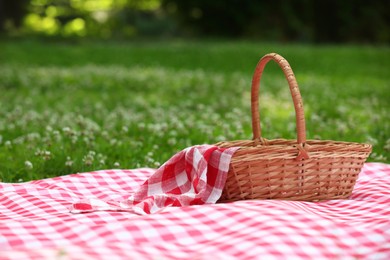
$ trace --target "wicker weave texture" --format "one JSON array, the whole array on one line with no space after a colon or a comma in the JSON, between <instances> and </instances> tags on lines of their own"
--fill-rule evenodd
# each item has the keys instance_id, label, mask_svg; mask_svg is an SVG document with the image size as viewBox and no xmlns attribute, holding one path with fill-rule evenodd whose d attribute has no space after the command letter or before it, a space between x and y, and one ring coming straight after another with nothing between
<instances>
[{"instance_id":1,"label":"wicker weave texture","mask_svg":"<svg viewBox=\"0 0 390 260\"><path fill-rule=\"evenodd\" d=\"M363 165L372 150L372 145L349 142L310 140L306 140L305 120L302 100L296 79L290 66L284 58L277 54L273 53L264 56L259 62L255 70L252 82L251 104L253 140L243 140L231 141L216 143L221 147L241 147L232 157L225 187L220 202L248 199L273 199L296 200L315 201L331 199L343 199L349 197ZM282 69L288 82L295 107L297 130L297 140L280 139L268 140L261 136L261 132L259 108L259 91L260 81L265 65L271 60L276 61Z\"/></svg>"}]
</instances>

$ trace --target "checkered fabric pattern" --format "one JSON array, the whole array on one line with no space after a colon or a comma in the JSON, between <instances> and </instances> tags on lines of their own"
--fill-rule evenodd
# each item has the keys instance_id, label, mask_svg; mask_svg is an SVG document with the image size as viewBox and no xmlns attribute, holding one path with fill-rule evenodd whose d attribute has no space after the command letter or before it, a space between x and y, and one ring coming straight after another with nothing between
<instances>
[{"instance_id":1,"label":"checkered fabric pattern","mask_svg":"<svg viewBox=\"0 0 390 260\"><path fill-rule=\"evenodd\" d=\"M226 149L211 145L197 145L185 149L176 154L164 164L151 176L141 185L139 189L126 200L122 201L106 201L95 199L87 199L74 203L71 208L72 213L92 212L98 210L123 210L143 215L159 212L170 206L181 206L198 205L216 203L221 196L226 180L230 162L232 155L239 147Z\"/></svg>"},{"instance_id":2,"label":"checkered fabric pattern","mask_svg":"<svg viewBox=\"0 0 390 260\"><path fill-rule=\"evenodd\" d=\"M363 168L351 197L347 200L334 200L319 202L307 202L272 200L249 200L223 204L223 203L177 207L169 207L162 212L146 215L139 215L124 211L96 211L85 214L73 214L69 212L69 207L83 197L117 201L126 200L131 192L135 192L157 170L146 168L131 170L111 170L91 172L16 184L0 183L0 259L197 259L386 259L390 259L390 165L375 163L367 163Z\"/></svg>"}]
</instances>

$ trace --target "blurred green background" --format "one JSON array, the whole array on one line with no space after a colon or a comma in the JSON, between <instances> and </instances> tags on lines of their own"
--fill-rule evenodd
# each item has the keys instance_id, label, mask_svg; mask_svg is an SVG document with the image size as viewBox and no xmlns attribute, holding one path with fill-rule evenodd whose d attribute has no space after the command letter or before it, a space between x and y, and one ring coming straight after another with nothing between
<instances>
[{"instance_id":1,"label":"blurred green background","mask_svg":"<svg viewBox=\"0 0 390 260\"><path fill-rule=\"evenodd\" d=\"M296 75L303 98L308 138L372 143L374 149L368 161L390 163L390 24L389 19L390 1L333 0L327 1L280 1L229 0L225 1L133 0L0 0L0 181L19 182L93 170L116 168L158 167L176 152L190 145L251 138L250 85L253 71L260 57L269 52L278 52L289 61ZM288 88L280 68L271 63L267 67L263 76L260 97L261 122L264 138L296 138L294 111Z\"/></svg>"},{"instance_id":2,"label":"blurred green background","mask_svg":"<svg viewBox=\"0 0 390 260\"><path fill-rule=\"evenodd\" d=\"M226 1L190 0L185 1L177 0L16 0L10 1L0 0L0 30L4 33L14 36L31 35L66 38L73 37L86 37L131 39L135 37L218 37L251 38L270 41L333 42L390 43L390 2L386 0L375 0L371 1L357 0L334 0L322 1L300 0L291 1L275 0L271 1L257 0L230 0Z\"/></svg>"}]
</instances>

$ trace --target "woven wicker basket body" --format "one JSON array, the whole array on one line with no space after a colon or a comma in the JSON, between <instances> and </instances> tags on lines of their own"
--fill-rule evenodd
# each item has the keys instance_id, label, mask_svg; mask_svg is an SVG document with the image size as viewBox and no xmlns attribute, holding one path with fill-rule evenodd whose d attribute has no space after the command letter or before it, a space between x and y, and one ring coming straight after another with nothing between
<instances>
[{"instance_id":1,"label":"woven wicker basket body","mask_svg":"<svg viewBox=\"0 0 390 260\"><path fill-rule=\"evenodd\" d=\"M284 58L277 54L272 53L264 56L257 65L253 78L251 96L252 118L253 140L242 140L222 142L215 144L221 147L240 147L232 157L226 183L220 202L233 201L247 199L276 199L313 201L348 198L352 191L359 173L372 149L371 145L347 142L311 140L306 140L305 120L302 100L295 77L289 64ZM295 107L297 130L297 140L276 139L270 140L261 137L261 132L258 97L260 81L265 65L271 60L276 61L282 69L288 82Z\"/></svg>"}]
</instances>

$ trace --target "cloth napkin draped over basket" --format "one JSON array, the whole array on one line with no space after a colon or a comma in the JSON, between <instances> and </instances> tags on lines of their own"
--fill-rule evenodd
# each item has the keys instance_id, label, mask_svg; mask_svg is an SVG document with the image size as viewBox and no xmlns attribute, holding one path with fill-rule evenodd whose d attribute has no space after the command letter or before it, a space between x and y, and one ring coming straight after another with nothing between
<instances>
[{"instance_id":1,"label":"cloth napkin draped over basket","mask_svg":"<svg viewBox=\"0 0 390 260\"><path fill-rule=\"evenodd\" d=\"M359 173L372 149L371 145L348 142L312 140L306 140L305 120L302 100L295 76L287 60L275 53L270 53L261 58L256 67L252 81L251 98L253 140L241 140L221 142L215 145L223 148L234 147L241 147L234 154L231 160L227 180L220 201L232 201L248 199L275 199L312 201L349 198ZM281 67L288 82L295 109L297 133L297 140L276 139L268 140L262 137L261 132L259 110L259 90L260 80L266 64L273 59Z\"/></svg>"}]
</instances>

